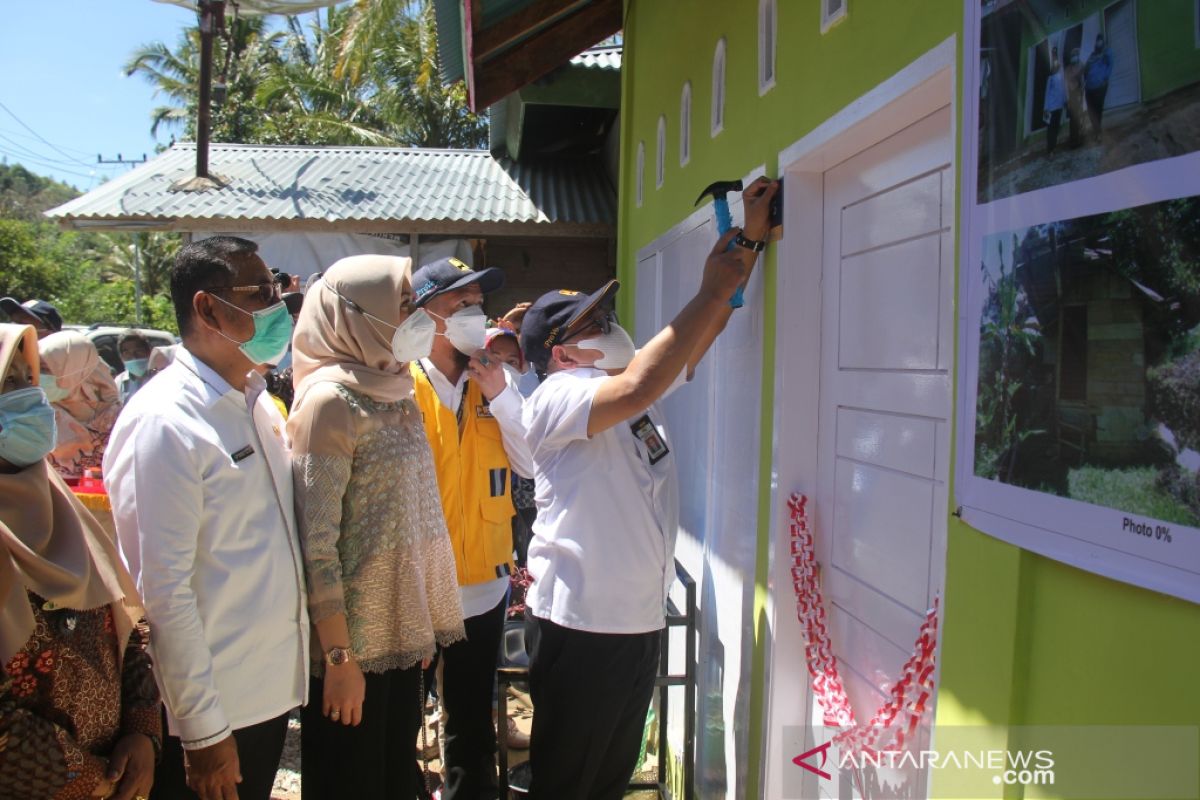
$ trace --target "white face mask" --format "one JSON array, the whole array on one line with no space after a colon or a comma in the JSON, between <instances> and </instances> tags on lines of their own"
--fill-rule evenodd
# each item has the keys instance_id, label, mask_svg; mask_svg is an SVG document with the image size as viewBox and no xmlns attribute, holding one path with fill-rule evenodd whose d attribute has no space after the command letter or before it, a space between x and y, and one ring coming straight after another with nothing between
<instances>
[{"instance_id":1,"label":"white face mask","mask_svg":"<svg viewBox=\"0 0 1200 800\"><path fill-rule=\"evenodd\" d=\"M478 350L483 348L486 338L486 317L481 306L468 306L447 317L438 317L444 320L446 328L444 335L458 351L466 355L472 355Z\"/></svg>"},{"instance_id":2,"label":"white face mask","mask_svg":"<svg viewBox=\"0 0 1200 800\"><path fill-rule=\"evenodd\" d=\"M407 362L428 356L431 352L436 328L436 324L430 315L423 309L416 309L409 316L395 331L391 343L393 355L400 362Z\"/></svg>"},{"instance_id":3,"label":"white face mask","mask_svg":"<svg viewBox=\"0 0 1200 800\"><path fill-rule=\"evenodd\" d=\"M631 362L636 353L636 348L633 341L627 332L615 323L611 325L609 333L581 340L575 343L579 349L596 350L603 354L592 366L599 369L623 369Z\"/></svg>"}]
</instances>

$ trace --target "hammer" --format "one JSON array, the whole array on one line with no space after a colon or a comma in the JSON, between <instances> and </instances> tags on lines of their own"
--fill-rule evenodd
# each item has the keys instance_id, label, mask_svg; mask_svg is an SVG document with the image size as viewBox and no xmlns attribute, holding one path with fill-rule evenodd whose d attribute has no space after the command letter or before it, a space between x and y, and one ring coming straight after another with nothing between
<instances>
[{"instance_id":1,"label":"hammer","mask_svg":"<svg viewBox=\"0 0 1200 800\"><path fill-rule=\"evenodd\" d=\"M732 226L732 219L726 195L731 191L743 192L743 183L740 179L731 181L718 181L711 184L701 192L694 205L698 205L707 195L712 195L717 226L718 236L724 235ZM743 287L739 286L729 302L732 308L739 308L744 305L743 294ZM734 246L731 241L729 249Z\"/></svg>"}]
</instances>

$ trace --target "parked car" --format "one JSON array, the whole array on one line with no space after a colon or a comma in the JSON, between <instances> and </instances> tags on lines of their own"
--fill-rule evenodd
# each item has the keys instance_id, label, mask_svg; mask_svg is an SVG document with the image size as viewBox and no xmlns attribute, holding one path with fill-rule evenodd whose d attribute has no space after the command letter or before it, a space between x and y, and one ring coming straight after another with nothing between
<instances>
[{"instance_id":1,"label":"parked car","mask_svg":"<svg viewBox=\"0 0 1200 800\"><path fill-rule=\"evenodd\" d=\"M75 325L65 325L64 329L76 330L84 334L97 348L100 355L108 365L115 376L125 371L118 349L119 336L130 330L136 330L146 337L151 348L176 344L179 340L177 336L167 331L131 326L114 326L97 323L89 326Z\"/></svg>"}]
</instances>

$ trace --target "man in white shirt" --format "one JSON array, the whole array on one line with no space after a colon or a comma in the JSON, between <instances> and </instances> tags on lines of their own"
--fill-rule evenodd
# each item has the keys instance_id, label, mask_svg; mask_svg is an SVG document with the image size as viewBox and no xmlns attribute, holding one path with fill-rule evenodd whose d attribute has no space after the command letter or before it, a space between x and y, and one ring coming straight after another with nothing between
<instances>
[{"instance_id":1,"label":"man in white shirt","mask_svg":"<svg viewBox=\"0 0 1200 800\"><path fill-rule=\"evenodd\" d=\"M152 655L170 733L155 777L154 798L268 800L283 745L288 713L307 697L309 629L301 554L295 527L290 459L282 419L266 392L260 371L282 353L290 339L291 322L276 285L252 242L234 237L215 237L189 244L180 251L172 272L171 290L183 342L173 362L133 397L113 429L103 466L122 551L141 592L152 632Z\"/></svg>"},{"instance_id":2,"label":"man in white shirt","mask_svg":"<svg viewBox=\"0 0 1200 800\"><path fill-rule=\"evenodd\" d=\"M666 594L674 575L673 554L678 518L678 486L671 444L657 400L686 381L729 318L731 295L746 282L768 231L768 206L779 185L761 178L744 192L746 229L723 235L706 261L699 291L669 324L636 353L631 338L616 324L612 309L616 280L590 295L572 291L551 292L538 299L524 316L521 348L545 379L525 404L523 418L534 463L537 515L527 560L534 582L527 594L526 644L531 656L530 685L535 711L532 734L530 797L536 800L616 800L623 797L634 769L657 670Z\"/></svg>"},{"instance_id":3,"label":"man in white shirt","mask_svg":"<svg viewBox=\"0 0 1200 800\"><path fill-rule=\"evenodd\" d=\"M447 526L455 556L467 639L440 650L439 685L443 709L445 783L442 800L478 800L494 791L496 736L491 719L497 660L504 622L509 578L513 570L511 472L528 476L533 470L521 423L522 397L498 358L484 352L486 320L482 307L484 295L502 286L503 273L494 268L475 271L457 259L447 258L423 266L411 276L415 304L434 317L437 333L430 356L413 363L414 398L421 411L431 447Z\"/></svg>"}]
</instances>

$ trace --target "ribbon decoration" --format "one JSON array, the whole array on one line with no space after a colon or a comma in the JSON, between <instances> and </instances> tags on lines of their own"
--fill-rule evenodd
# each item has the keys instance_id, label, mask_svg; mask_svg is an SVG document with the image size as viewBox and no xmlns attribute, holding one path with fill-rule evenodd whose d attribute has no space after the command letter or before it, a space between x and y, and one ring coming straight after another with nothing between
<instances>
[{"instance_id":1,"label":"ribbon decoration","mask_svg":"<svg viewBox=\"0 0 1200 800\"><path fill-rule=\"evenodd\" d=\"M857 723L833 654L826 619L813 538L808 519L807 496L794 492L789 499L793 586L796 594L798 617L804 631L806 663L813 682L813 690L822 709L825 726L842 728L832 742L848 752L872 755L880 751L899 751L915 733L922 718L930 708L934 689L933 676L935 669L939 598L935 597L933 605L925 614L911 657L904 663L899 679L893 683L886 699L866 724ZM880 741L889 730L895 733L880 745Z\"/></svg>"}]
</instances>

